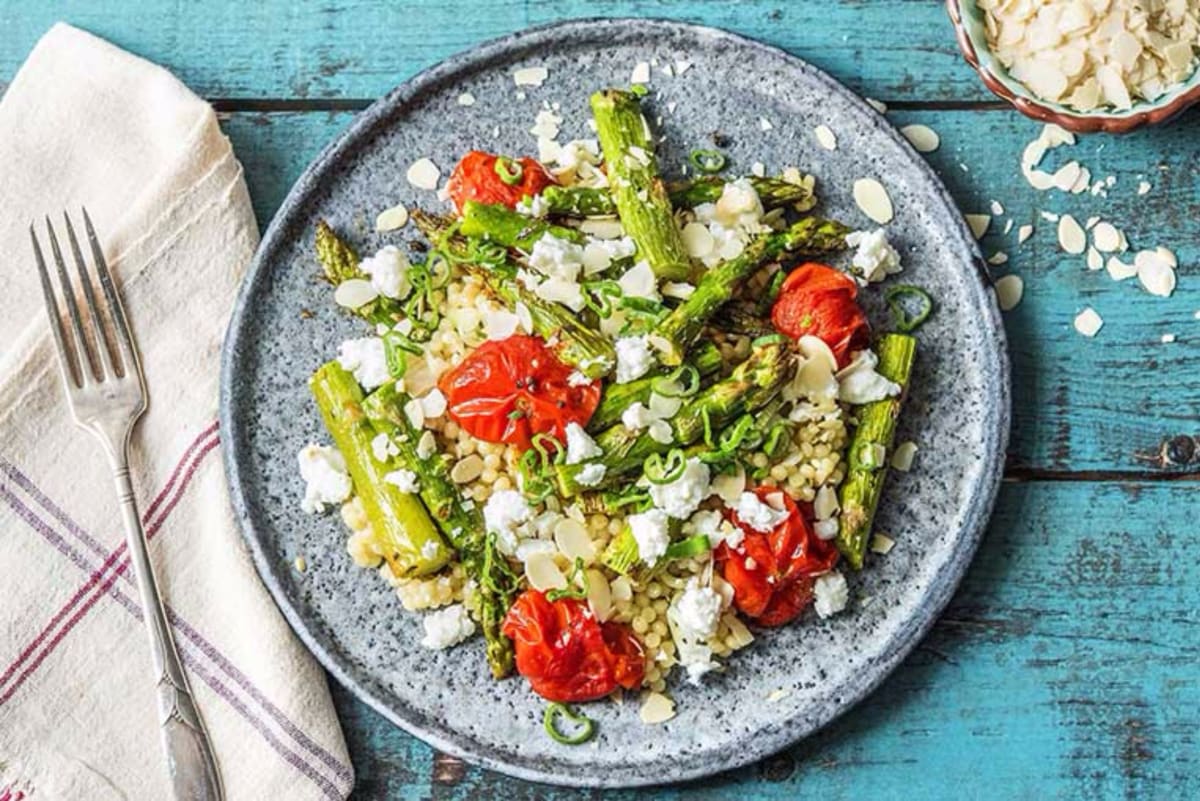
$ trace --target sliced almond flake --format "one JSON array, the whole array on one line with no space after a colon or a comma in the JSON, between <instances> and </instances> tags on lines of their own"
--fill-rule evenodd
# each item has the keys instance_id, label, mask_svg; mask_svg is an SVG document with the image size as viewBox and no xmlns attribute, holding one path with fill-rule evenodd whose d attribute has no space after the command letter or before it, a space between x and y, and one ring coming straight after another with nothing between
<instances>
[{"instance_id":1,"label":"sliced almond flake","mask_svg":"<svg viewBox=\"0 0 1200 801\"><path fill-rule=\"evenodd\" d=\"M1085 229L1090 230L1100 221L1100 216L1092 216L1087 218L1084 225Z\"/></svg>"},{"instance_id":2,"label":"sliced almond flake","mask_svg":"<svg viewBox=\"0 0 1200 801\"><path fill-rule=\"evenodd\" d=\"M751 166L751 174L757 177L764 177L765 173L765 165L761 162L754 162Z\"/></svg>"},{"instance_id":3,"label":"sliced almond flake","mask_svg":"<svg viewBox=\"0 0 1200 801\"><path fill-rule=\"evenodd\" d=\"M1081 167L1079 176L1070 190L1073 194L1078 194L1087 190L1090 182L1090 171L1085 167Z\"/></svg>"},{"instance_id":4,"label":"sliced almond flake","mask_svg":"<svg viewBox=\"0 0 1200 801\"><path fill-rule=\"evenodd\" d=\"M1049 222L1057 222L1059 219L1059 215L1056 213L1048 211L1041 211L1039 213L1042 219Z\"/></svg>"},{"instance_id":5,"label":"sliced almond flake","mask_svg":"<svg viewBox=\"0 0 1200 801\"><path fill-rule=\"evenodd\" d=\"M760 129L764 132L772 130L774 126L767 118L760 116L758 120Z\"/></svg>"},{"instance_id":6,"label":"sliced almond flake","mask_svg":"<svg viewBox=\"0 0 1200 801\"><path fill-rule=\"evenodd\" d=\"M1086 233L1072 215L1067 214L1060 218L1058 224L1058 239L1060 246L1065 252L1076 255L1084 253L1087 243Z\"/></svg>"},{"instance_id":7,"label":"sliced almond flake","mask_svg":"<svg viewBox=\"0 0 1200 801\"><path fill-rule=\"evenodd\" d=\"M1023 279L1016 275L1005 275L995 281L995 290L999 307L1004 311L1008 311L1014 308L1020 303L1023 293Z\"/></svg>"},{"instance_id":8,"label":"sliced almond flake","mask_svg":"<svg viewBox=\"0 0 1200 801\"><path fill-rule=\"evenodd\" d=\"M1177 268L1178 264L1176 256L1172 250L1162 246L1158 246L1155 251L1158 257L1173 268Z\"/></svg>"},{"instance_id":9,"label":"sliced almond flake","mask_svg":"<svg viewBox=\"0 0 1200 801\"><path fill-rule=\"evenodd\" d=\"M458 96L457 101L458 105L466 107L473 106L476 101L474 95L469 92L463 92Z\"/></svg>"},{"instance_id":10,"label":"sliced almond flake","mask_svg":"<svg viewBox=\"0 0 1200 801\"><path fill-rule=\"evenodd\" d=\"M307 559L302 555L296 556L293 564L296 570L302 573L306 571L307 567Z\"/></svg>"},{"instance_id":11,"label":"sliced almond flake","mask_svg":"<svg viewBox=\"0 0 1200 801\"><path fill-rule=\"evenodd\" d=\"M555 524L553 533L555 543L560 551L571 563L576 559L582 559L585 565L590 565L595 561L596 555L595 547L588 534L586 527L578 521L569 517L564 517Z\"/></svg>"},{"instance_id":12,"label":"sliced almond flake","mask_svg":"<svg viewBox=\"0 0 1200 801\"><path fill-rule=\"evenodd\" d=\"M676 60L674 64L674 68L676 76L681 76L691 68L692 64L689 62L680 60Z\"/></svg>"},{"instance_id":13,"label":"sliced almond flake","mask_svg":"<svg viewBox=\"0 0 1200 801\"><path fill-rule=\"evenodd\" d=\"M1094 271L1102 269L1104 265L1103 256L1093 247L1087 247L1086 263L1089 270Z\"/></svg>"},{"instance_id":14,"label":"sliced almond flake","mask_svg":"<svg viewBox=\"0 0 1200 801\"><path fill-rule=\"evenodd\" d=\"M1172 333L1167 333L1162 335L1160 340L1162 344L1170 344L1176 342L1176 335Z\"/></svg>"},{"instance_id":15,"label":"sliced almond flake","mask_svg":"<svg viewBox=\"0 0 1200 801\"><path fill-rule=\"evenodd\" d=\"M630 79L631 84L645 84L649 82L651 78L650 66L648 62L638 62L632 71Z\"/></svg>"},{"instance_id":16,"label":"sliced almond flake","mask_svg":"<svg viewBox=\"0 0 1200 801\"><path fill-rule=\"evenodd\" d=\"M775 703L785 698L791 694L789 690L781 688L772 691L767 697L768 702Z\"/></svg>"},{"instance_id":17,"label":"sliced almond flake","mask_svg":"<svg viewBox=\"0 0 1200 801\"><path fill-rule=\"evenodd\" d=\"M881 101L868 97L864 98L866 103L881 114L886 114L888 110L887 105Z\"/></svg>"},{"instance_id":18,"label":"sliced almond flake","mask_svg":"<svg viewBox=\"0 0 1200 801\"><path fill-rule=\"evenodd\" d=\"M884 555L888 554L894 548L895 541L883 533L877 533L873 536L870 547L873 553Z\"/></svg>"},{"instance_id":19,"label":"sliced almond flake","mask_svg":"<svg viewBox=\"0 0 1200 801\"><path fill-rule=\"evenodd\" d=\"M1140 251L1135 258L1138 280L1147 291L1156 296L1167 297L1173 293L1176 285L1176 276L1175 271L1171 264L1156 251Z\"/></svg>"},{"instance_id":20,"label":"sliced almond flake","mask_svg":"<svg viewBox=\"0 0 1200 801\"><path fill-rule=\"evenodd\" d=\"M711 480L711 488L714 493L728 504L735 503L745 489L746 483L745 471L739 465L735 473L720 473Z\"/></svg>"},{"instance_id":21,"label":"sliced almond flake","mask_svg":"<svg viewBox=\"0 0 1200 801\"><path fill-rule=\"evenodd\" d=\"M407 170L406 177L409 183L416 188L433 191L437 189L440 176L440 170L430 158L421 158L414 162Z\"/></svg>"},{"instance_id":22,"label":"sliced almond flake","mask_svg":"<svg viewBox=\"0 0 1200 801\"><path fill-rule=\"evenodd\" d=\"M421 404L423 413L426 419L436 419L441 417L445 414L447 407L447 400L441 390L435 387L427 393L421 399Z\"/></svg>"},{"instance_id":23,"label":"sliced almond flake","mask_svg":"<svg viewBox=\"0 0 1200 801\"><path fill-rule=\"evenodd\" d=\"M513 72L514 83L518 86L522 86L541 87L548 76L548 69L543 66L536 66L518 69Z\"/></svg>"},{"instance_id":24,"label":"sliced almond flake","mask_svg":"<svg viewBox=\"0 0 1200 801\"><path fill-rule=\"evenodd\" d=\"M633 591L632 584L629 578L625 576L618 576L610 582L610 590L614 600L620 602L627 602L632 600L633 596Z\"/></svg>"},{"instance_id":25,"label":"sliced almond flake","mask_svg":"<svg viewBox=\"0 0 1200 801\"><path fill-rule=\"evenodd\" d=\"M1092 231L1093 241L1097 250L1108 253L1115 252L1121 248L1122 238L1121 232L1108 222L1101 222L1096 225Z\"/></svg>"},{"instance_id":26,"label":"sliced almond flake","mask_svg":"<svg viewBox=\"0 0 1200 801\"><path fill-rule=\"evenodd\" d=\"M936 151L940 145L940 137L933 129L925 125L917 124L901 127L900 131L917 151L923 153L930 153Z\"/></svg>"},{"instance_id":27,"label":"sliced almond flake","mask_svg":"<svg viewBox=\"0 0 1200 801\"><path fill-rule=\"evenodd\" d=\"M911 469L914 458L918 450L918 446L913 441L905 441L897 445L893 452L890 463L893 468L901 472L907 472Z\"/></svg>"},{"instance_id":28,"label":"sliced almond flake","mask_svg":"<svg viewBox=\"0 0 1200 801\"><path fill-rule=\"evenodd\" d=\"M670 77L674 76L673 68L669 65L664 65L661 69L661 71L665 76Z\"/></svg>"},{"instance_id":29,"label":"sliced almond flake","mask_svg":"<svg viewBox=\"0 0 1200 801\"><path fill-rule=\"evenodd\" d=\"M1014 225L1013 219L1007 219L1004 226L1002 233L1006 235L1010 233Z\"/></svg>"},{"instance_id":30,"label":"sliced almond flake","mask_svg":"<svg viewBox=\"0 0 1200 801\"><path fill-rule=\"evenodd\" d=\"M668 696L655 692L650 692L646 696L639 710L639 716L642 722L647 725L653 725L667 721L675 717L675 703Z\"/></svg>"},{"instance_id":31,"label":"sliced almond flake","mask_svg":"<svg viewBox=\"0 0 1200 801\"><path fill-rule=\"evenodd\" d=\"M1140 196L1144 195L1150 192L1151 188L1151 184L1145 180L1139 182L1136 192Z\"/></svg>"},{"instance_id":32,"label":"sliced almond flake","mask_svg":"<svg viewBox=\"0 0 1200 801\"><path fill-rule=\"evenodd\" d=\"M1135 277L1138 273L1138 269L1135 265L1123 263L1117 256L1111 256L1106 263L1106 269L1110 277L1116 281L1120 281Z\"/></svg>"},{"instance_id":33,"label":"sliced almond flake","mask_svg":"<svg viewBox=\"0 0 1200 801\"><path fill-rule=\"evenodd\" d=\"M977 240L982 238L986 232L991 222L991 216L986 214L965 214L965 218L974 236Z\"/></svg>"},{"instance_id":34,"label":"sliced almond flake","mask_svg":"<svg viewBox=\"0 0 1200 801\"><path fill-rule=\"evenodd\" d=\"M990 206L992 214L996 216L1000 216L1004 214L1004 208L1002 204L998 201L992 199Z\"/></svg>"},{"instance_id":35,"label":"sliced almond flake","mask_svg":"<svg viewBox=\"0 0 1200 801\"><path fill-rule=\"evenodd\" d=\"M1031 225L1023 225L1018 228L1018 243L1022 244L1030 238L1034 231L1034 227Z\"/></svg>"},{"instance_id":36,"label":"sliced almond flake","mask_svg":"<svg viewBox=\"0 0 1200 801\"><path fill-rule=\"evenodd\" d=\"M567 585L567 579L555 562L553 555L538 550L529 555L525 563L525 575L531 587L536 590L543 591L554 589L564 589Z\"/></svg>"},{"instance_id":37,"label":"sliced almond flake","mask_svg":"<svg viewBox=\"0 0 1200 801\"><path fill-rule=\"evenodd\" d=\"M401 228L407 223L409 216L406 208L401 204L397 204L396 206L386 209L378 214L375 221L375 230L379 232L386 232L396 230Z\"/></svg>"},{"instance_id":38,"label":"sliced almond flake","mask_svg":"<svg viewBox=\"0 0 1200 801\"><path fill-rule=\"evenodd\" d=\"M413 427L419 430L424 427L425 419L424 407L419 399L413 398L404 405L403 410L406 416Z\"/></svg>"},{"instance_id":39,"label":"sliced almond flake","mask_svg":"<svg viewBox=\"0 0 1200 801\"><path fill-rule=\"evenodd\" d=\"M1080 165L1077 161L1070 161L1062 166L1053 175L1053 183L1056 188L1067 193L1071 191L1082 174L1082 169Z\"/></svg>"},{"instance_id":40,"label":"sliced almond flake","mask_svg":"<svg viewBox=\"0 0 1200 801\"><path fill-rule=\"evenodd\" d=\"M335 303L343 308L356 309L374 300L379 294L377 289L369 280L355 278L343 281L337 285L334 295Z\"/></svg>"},{"instance_id":41,"label":"sliced almond flake","mask_svg":"<svg viewBox=\"0 0 1200 801\"><path fill-rule=\"evenodd\" d=\"M1095 310L1090 307L1087 307L1075 317L1073 324L1076 331L1081 334L1088 337L1094 337L1103 326L1103 320Z\"/></svg>"},{"instance_id":42,"label":"sliced almond flake","mask_svg":"<svg viewBox=\"0 0 1200 801\"><path fill-rule=\"evenodd\" d=\"M437 448L436 438L433 432L427 430L423 432L416 447L417 456L422 459L428 459L436 452Z\"/></svg>"},{"instance_id":43,"label":"sliced almond flake","mask_svg":"<svg viewBox=\"0 0 1200 801\"><path fill-rule=\"evenodd\" d=\"M586 575L588 580L587 599L592 612L599 622L603 623L611 617L613 609L613 596L610 584L602 571L595 569L588 569Z\"/></svg>"},{"instance_id":44,"label":"sliced almond flake","mask_svg":"<svg viewBox=\"0 0 1200 801\"><path fill-rule=\"evenodd\" d=\"M893 205L885 187L877 180L872 178L863 178L855 181L853 187L853 195L856 203L859 207L870 219L879 224L887 224L893 219L894 215Z\"/></svg>"},{"instance_id":45,"label":"sliced almond flake","mask_svg":"<svg viewBox=\"0 0 1200 801\"><path fill-rule=\"evenodd\" d=\"M1003 251L997 251L990 256L987 260L988 263L994 265L1000 265L1005 264L1008 260L1008 255Z\"/></svg>"},{"instance_id":46,"label":"sliced almond flake","mask_svg":"<svg viewBox=\"0 0 1200 801\"><path fill-rule=\"evenodd\" d=\"M814 134L820 146L827 151L833 151L837 149L837 144L836 135L827 125L821 124L814 129Z\"/></svg>"}]
</instances>

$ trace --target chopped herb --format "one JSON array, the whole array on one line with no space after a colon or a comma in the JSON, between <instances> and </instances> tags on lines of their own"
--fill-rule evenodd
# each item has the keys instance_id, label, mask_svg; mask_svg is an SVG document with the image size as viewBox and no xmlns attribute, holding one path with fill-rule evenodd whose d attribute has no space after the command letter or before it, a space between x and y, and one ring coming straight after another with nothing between
<instances>
[{"instance_id":1,"label":"chopped herb","mask_svg":"<svg viewBox=\"0 0 1200 801\"><path fill-rule=\"evenodd\" d=\"M502 182L508 185L516 185L522 180L524 169L521 164L506 157L501 156L496 159L494 167L495 171L500 178Z\"/></svg>"},{"instance_id":2,"label":"chopped herb","mask_svg":"<svg viewBox=\"0 0 1200 801\"><path fill-rule=\"evenodd\" d=\"M694 167L699 171L705 173L716 173L721 171L727 165L727 159L720 151L708 149L698 149L692 151L689 156L689 160Z\"/></svg>"},{"instance_id":3,"label":"chopped herb","mask_svg":"<svg viewBox=\"0 0 1200 801\"><path fill-rule=\"evenodd\" d=\"M913 285L902 284L889 287L885 292L885 299L892 314L896 329L902 333L912 333L926 321L933 309L933 301L929 294L923 289ZM906 299L911 300L915 299L917 307L916 313L910 315L905 304Z\"/></svg>"}]
</instances>

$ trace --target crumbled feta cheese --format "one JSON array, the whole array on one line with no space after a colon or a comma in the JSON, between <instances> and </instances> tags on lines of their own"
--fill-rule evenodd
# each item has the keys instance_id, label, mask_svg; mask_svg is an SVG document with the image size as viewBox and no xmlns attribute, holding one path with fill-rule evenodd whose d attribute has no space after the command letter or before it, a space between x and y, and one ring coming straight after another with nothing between
<instances>
[{"instance_id":1,"label":"crumbled feta cheese","mask_svg":"<svg viewBox=\"0 0 1200 801\"><path fill-rule=\"evenodd\" d=\"M326 505L339 504L348 498L352 490L352 483L346 469L346 465L342 456L335 448L310 444L299 451L298 462L301 476L306 485L301 507L306 513L320 513L325 511Z\"/></svg>"},{"instance_id":2,"label":"crumbled feta cheese","mask_svg":"<svg viewBox=\"0 0 1200 801\"><path fill-rule=\"evenodd\" d=\"M362 260L359 268L369 276L372 284L381 295L395 299L406 297L412 289L408 278L409 262L401 250L393 245L386 245L372 256Z\"/></svg>"},{"instance_id":3,"label":"crumbled feta cheese","mask_svg":"<svg viewBox=\"0 0 1200 801\"><path fill-rule=\"evenodd\" d=\"M619 337L614 344L617 358L616 373L616 383L626 383L632 381L646 374L655 365L655 358L646 335Z\"/></svg>"},{"instance_id":4,"label":"crumbled feta cheese","mask_svg":"<svg viewBox=\"0 0 1200 801\"><path fill-rule=\"evenodd\" d=\"M540 219L546 217L549 213L549 205L546 201L541 193L533 195L526 195L515 205L515 210L522 215Z\"/></svg>"},{"instance_id":5,"label":"crumbled feta cheese","mask_svg":"<svg viewBox=\"0 0 1200 801\"><path fill-rule=\"evenodd\" d=\"M740 522L761 533L768 533L788 518L788 512L784 510L778 510L763 501L753 492L744 491L738 497L735 503L730 505Z\"/></svg>"},{"instance_id":6,"label":"crumbled feta cheese","mask_svg":"<svg viewBox=\"0 0 1200 801\"><path fill-rule=\"evenodd\" d=\"M486 531L496 535L497 546L501 552L510 555L514 554L519 540L532 516L532 510L522 494L515 490L499 490L492 493L485 505L483 512Z\"/></svg>"},{"instance_id":7,"label":"crumbled feta cheese","mask_svg":"<svg viewBox=\"0 0 1200 801\"><path fill-rule=\"evenodd\" d=\"M406 177L409 183L416 188L433 191L437 189L440 176L440 170L430 158L420 158L407 169Z\"/></svg>"},{"instance_id":8,"label":"crumbled feta cheese","mask_svg":"<svg viewBox=\"0 0 1200 801\"><path fill-rule=\"evenodd\" d=\"M419 492L419 484L415 472L405 469L398 469L400 470L391 471L384 475L384 481L397 487L400 491L411 494Z\"/></svg>"},{"instance_id":9,"label":"crumbled feta cheese","mask_svg":"<svg viewBox=\"0 0 1200 801\"><path fill-rule=\"evenodd\" d=\"M711 587L700 585L698 579L693 577L675 602L678 612L677 620L684 635L699 640L706 640L714 636L717 630L724 604L723 598Z\"/></svg>"},{"instance_id":10,"label":"crumbled feta cheese","mask_svg":"<svg viewBox=\"0 0 1200 801\"><path fill-rule=\"evenodd\" d=\"M639 431L647 427L657 419L651 412L642 402L638 401L633 403L624 410L621 419L623 424L631 431Z\"/></svg>"},{"instance_id":11,"label":"crumbled feta cheese","mask_svg":"<svg viewBox=\"0 0 1200 801\"><path fill-rule=\"evenodd\" d=\"M561 116L548 109L542 109L535 116L535 125L528 131L539 139L539 151L543 147L542 140L550 142L558 137L562 120ZM554 142L550 148L553 152L554 158L544 160L556 160L560 155L561 146Z\"/></svg>"},{"instance_id":12,"label":"crumbled feta cheese","mask_svg":"<svg viewBox=\"0 0 1200 801\"><path fill-rule=\"evenodd\" d=\"M766 132L772 130L774 126L767 118L760 116L758 121L759 125L761 131Z\"/></svg>"},{"instance_id":13,"label":"crumbled feta cheese","mask_svg":"<svg viewBox=\"0 0 1200 801\"><path fill-rule=\"evenodd\" d=\"M1175 334L1171 333L1166 333L1161 336L1160 341L1163 344L1170 344L1176 342L1177 338Z\"/></svg>"},{"instance_id":14,"label":"crumbled feta cheese","mask_svg":"<svg viewBox=\"0 0 1200 801\"><path fill-rule=\"evenodd\" d=\"M643 260L638 262L621 276L617 281L624 297L635 298L642 298L657 301L662 299L657 289L657 279L652 269L647 261Z\"/></svg>"},{"instance_id":15,"label":"crumbled feta cheese","mask_svg":"<svg viewBox=\"0 0 1200 801\"><path fill-rule=\"evenodd\" d=\"M666 513L659 509L652 509L642 513L631 515L626 519L637 545L640 559L648 565L653 566L665 553L670 542L669 519Z\"/></svg>"},{"instance_id":16,"label":"crumbled feta cheese","mask_svg":"<svg viewBox=\"0 0 1200 801\"><path fill-rule=\"evenodd\" d=\"M650 81L651 75L650 66L648 62L638 62L635 66L631 73L630 84L645 84Z\"/></svg>"},{"instance_id":17,"label":"crumbled feta cheese","mask_svg":"<svg viewBox=\"0 0 1200 801\"><path fill-rule=\"evenodd\" d=\"M663 484L650 483L649 493L656 507L664 511L672 518L684 519L691 515L711 493L710 482L711 474L708 466L697 458L689 458L685 464L684 470L678 478Z\"/></svg>"},{"instance_id":18,"label":"crumbled feta cheese","mask_svg":"<svg viewBox=\"0 0 1200 801\"><path fill-rule=\"evenodd\" d=\"M583 373L578 370L574 370L567 376L567 382L568 386L575 388L586 386L590 386L594 381Z\"/></svg>"},{"instance_id":19,"label":"crumbled feta cheese","mask_svg":"<svg viewBox=\"0 0 1200 801\"><path fill-rule=\"evenodd\" d=\"M337 360L341 367L353 373L354 377L366 391L379 387L389 380L390 376L388 368L382 339L378 337L367 337L343 341L340 346Z\"/></svg>"},{"instance_id":20,"label":"crumbled feta cheese","mask_svg":"<svg viewBox=\"0 0 1200 801\"><path fill-rule=\"evenodd\" d=\"M514 334L520 324L520 318L511 312L501 309L487 311L483 316L485 335L489 340L501 340L506 339Z\"/></svg>"},{"instance_id":21,"label":"crumbled feta cheese","mask_svg":"<svg viewBox=\"0 0 1200 801\"><path fill-rule=\"evenodd\" d=\"M685 533L696 535L704 535L708 537L711 547L715 548L736 528L728 522L719 510L701 510L694 512L684 526Z\"/></svg>"},{"instance_id":22,"label":"crumbled feta cheese","mask_svg":"<svg viewBox=\"0 0 1200 801\"><path fill-rule=\"evenodd\" d=\"M843 610L846 606L848 599L848 588L845 578L840 572L833 571L817 578L814 585L814 609L821 618L827 618Z\"/></svg>"},{"instance_id":23,"label":"crumbled feta cheese","mask_svg":"<svg viewBox=\"0 0 1200 801\"><path fill-rule=\"evenodd\" d=\"M399 454L399 449L386 433L379 433L372 439L371 444L372 454L375 460L381 463L387 463L390 458Z\"/></svg>"},{"instance_id":24,"label":"crumbled feta cheese","mask_svg":"<svg viewBox=\"0 0 1200 801\"><path fill-rule=\"evenodd\" d=\"M878 363L878 356L868 348L853 354L850 364L836 375L839 384L838 399L843 402L858 405L872 402L899 395L901 391L900 386L876 372L875 368Z\"/></svg>"},{"instance_id":25,"label":"crumbled feta cheese","mask_svg":"<svg viewBox=\"0 0 1200 801\"><path fill-rule=\"evenodd\" d=\"M1143 180L1139 182L1136 192L1138 196L1142 196L1150 192L1151 188L1151 184L1148 182Z\"/></svg>"},{"instance_id":26,"label":"crumbled feta cheese","mask_svg":"<svg viewBox=\"0 0 1200 801\"><path fill-rule=\"evenodd\" d=\"M469 92L463 92L458 96L457 101L458 105L466 107L473 106L476 101L474 95Z\"/></svg>"},{"instance_id":27,"label":"crumbled feta cheese","mask_svg":"<svg viewBox=\"0 0 1200 801\"><path fill-rule=\"evenodd\" d=\"M583 266L583 247L577 244L546 233L533 246L527 260L529 266L548 277L573 281L577 279Z\"/></svg>"},{"instance_id":28,"label":"crumbled feta cheese","mask_svg":"<svg viewBox=\"0 0 1200 801\"><path fill-rule=\"evenodd\" d=\"M597 462L593 462L583 466L578 473L575 478L576 483L585 487L590 487L599 485L606 475L607 468L604 464Z\"/></svg>"},{"instance_id":29,"label":"crumbled feta cheese","mask_svg":"<svg viewBox=\"0 0 1200 801\"><path fill-rule=\"evenodd\" d=\"M664 296L685 300L694 294L696 287L692 284L684 282L665 282L661 291Z\"/></svg>"},{"instance_id":30,"label":"crumbled feta cheese","mask_svg":"<svg viewBox=\"0 0 1200 801\"><path fill-rule=\"evenodd\" d=\"M565 431L566 443L566 464L577 464L603 455L603 451L578 422L572 422L567 424Z\"/></svg>"},{"instance_id":31,"label":"crumbled feta cheese","mask_svg":"<svg viewBox=\"0 0 1200 801\"><path fill-rule=\"evenodd\" d=\"M883 227L872 231L853 231L845 237L847 244L857 249L852 258L852 265L855 273L868 283L882 281L888 276L902 271L899 253L889 242Z\"/></svg>"},{"instance_id":32,"label":"crumbled feta cheese","mask_svg":"<svg viewBox=\"0 0 1200 801\"><path fill-rule=\"evenodd\" d=\"M636 252L636 246L631 238L625 237L614 239L590 239L583 249L582 260L584 274L590 276L606 271L614 261L633 257Z\"/></svg>"},{"instance_id":33,"label":"crumbled feta cheese","mask_svg":"<svg viewBox=\"0 0 1200 801\"><path fill-rule=\"evenodd\" d=\"M465 640L475 632L475 626L465 606L461 603L451 605L425 615L422 621L425 633L421 643L423 647L435 650L442 650L453 646Z\"/></svg>"}]
</instances>

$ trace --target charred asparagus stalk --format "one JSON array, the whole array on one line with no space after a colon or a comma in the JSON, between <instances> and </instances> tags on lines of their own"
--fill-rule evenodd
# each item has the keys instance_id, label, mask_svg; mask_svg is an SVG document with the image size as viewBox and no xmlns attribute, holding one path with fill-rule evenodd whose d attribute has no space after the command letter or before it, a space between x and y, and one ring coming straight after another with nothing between
<instances>
[{"instance_id":1,"label":"charred asparagus stalk","mask_svg":"<svg viewBox=\"0 0 1200 801\"><path fill-rule=\"evenodd\" d=\"M859 423L852 436L848 451L848 470L839 492L841 508L837 545L842 554L854 569L861 569L878 504L886 478L888 461L895 433L896 423L909 382L916 349L916 338L901 334L887 334L880 339L875 349L880 361L876 369L881 375L903 388L899 396L873 402L862 407L859 413Z\"/></svg>"},{"instance_id":2,"label":"charred asparagus stalk","mask_svg":"<svg viewBox=\"0 0 1200 801\"><path fill-rule=\"evenodd\" d=\"M487 558L484 522L478 508L467 509L457 488L451 479L445 457L435 451L422 456L419 443L422 433L413 427L403 409L409 399L389 382L373 392L362 404L368 418L377 431L387 434L399 452L395 459L399 466L415 473L418 479L418 493L439 529L457 551L465 571L478 585L478 608L488 662L494 677L503 678L511 673L513 666L513 644L501 631L502 622L516 595L517 585L515 577L503 561Z\"/></svg>"},{"instance_id":3,"label":"charred asparagus stalk","mask_svg":"<svg viewBox=\"0 0 1200 801\"><path fill-rule=\"evenodd\" d=\"M541 219L529 217L498 204L485 204L469 200L464 206L459 230L464 236L486 238L507 247L530 251L535 243L547 233L557 238L580 244L585 242L586 238L579 230L556 225Z\"/></svg>"},{"instance_id":4,"label":"charred asparagus stalk","mask_svg":"<svg viewBox=\"0 0 1200 801\"><path fill-rule=\"evenodd\" d=\"M587 428L592 433L602 431L619 422L623 413L628 407L637 402L645 404L649 401L655 383L661 377L657 375L648 375L624 384L609 383L604 388L600 403L589 422ZM721 366L721 357L719 349L710 341L700 341L688 356L687 363L693 366L702 378L717 372Z\"/></svg>"},{"instance_id":5,"label":"charred asparagus stalk","mask_svg":"<svg viewBox=\"0 0 1200 801\"><path fill-rule=\"evenodd\" d=\"M688 348L696 339L714 313L731 298L743 280L761 266L790 253L816 254L833 252L845 248L845 236L850 229L835 221L810 217L802 219L783 231L768 233L752 241L738 257L719 264L704 274L693 293L660 322L652 333L652 341L661 353L661 360L668 365L679 364Z\"/></svg>"},{"instance_id":6,"label":"charred asparagus stalk","mask_svg":"<svg viewBox=\"0 0 1200 801\"><path fill-rule=\"evenodd\" d=\"M604 188L550 186L543 190L541 197L551 215L579 217L617 215L617 207L612 195ZM806 205L814 202L813 192L807 187L775 177L749 177L749 181L758 194L765 210L797 204ZM724 178L710 176L681 182L667 183L668 198L674 208L693 208L704 203L718 201L726 183Z\"/></svg>"},{"instance_id":7,"label":"charred asparagus stalk","mask_svg":"<svg viewBox=\"0 0 1200 801\"><path fill-rule=\"evenodd\" d=\"M310 380L310 387L329 433L345 461L357 494L362 502L378 549L396 577L407 578L428 575L441 569L449 561L451 554L429 514L416 496L403 492L383 478L392 468L374 459L371 444L377 432L369 422L363 409L363 394L354 376L334 361L320 367Z\"/></svg>"},{"instance_id":8,"label":"charred asparagus stalk","mask_svg":"<svg viewBox=\"0 0 1200 801\"><path fill-rule=\"evenodd\" d=\"M660 280L686 281L691 272L690 263L675 221L665 185L660 177L648 128L635 95L624 90L608 89L593 94L590 102L616 208L627 233L637 245L638 258L646 260Z\"/></svg>"},{"instance_id":9,"label":"charred asparagus stalk","mask_svg":"<svg viewBox=\"0 0 1200 801\"><path fill-rule=\"evenodd\" d=\"M345 281L353 279L368 279L359 266L360 260L355 250L338 235L326 221L318 220L315 233L315 251L325 277L335 287ZM372 323L394 324L403 317L401 305L391 298L381 296L353 310L354 314Z\"/></svg>"}]
</instances>

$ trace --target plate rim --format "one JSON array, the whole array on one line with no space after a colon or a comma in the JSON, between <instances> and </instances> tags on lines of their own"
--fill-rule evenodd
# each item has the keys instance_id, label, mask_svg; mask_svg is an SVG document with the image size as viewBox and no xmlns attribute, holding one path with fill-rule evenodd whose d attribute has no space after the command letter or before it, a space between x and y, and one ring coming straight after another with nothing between
<instances>
[{"instance_id":1,"label":"plate rim","mask_svg":"<svg viewBox=\"0 0 1200 801\"><path fill-rule=\"evenodd\" d=\"M980 249L943 181L890 122L878 129L902 148L935 189L937 198L959 224L945 233L956 236L955 248L967 253L975 271L971 292L979 293L984 317L979 323L995 345L990 351L997 390L992 416L985 419L985 448L992 464L980 474L978 491L964 509L964 523L939 581L892 637L887 647L836 704L825 705L817 715L761 731L759 740L726 760L701 763L693 760L673 769L669 777L646 776L622 771L605 774L552 772L523 757L499 758L467 737L453 737L430 728L421 714L393 706L354 677L342 653L321 643L320 627L305 618L299 607L290 603L280 575L286 568L265 549L242 488L240 461L245 447L236 434L232 386L238 366L249 301L281 243L327 172L346 151L431 86L460 71L486 68L488 63L537 39L555 38L564 42L599 25L635 25L670 33L719 38L779 60L787 69L798 69L824 86L827 91L864 110L870 108L863 98L823 70L777 46L719 28L673 19L654 17L579 17L551 22L490 39L448 57L406 79L362 111L310 162L289 190L269 224L240 283L223 342L220 372L219 412L224 470L237 525L259 576L292 631L327 672L356 697L393 724L432 747L476 765L519 779L578 788L621 788L646 787L690 781L756 763L820 731L854 707L879 687L928 633L960 585L987 528L1002 479L1011 421L1011 365L1003 322Z\"/></svg>"}]
</instances>

